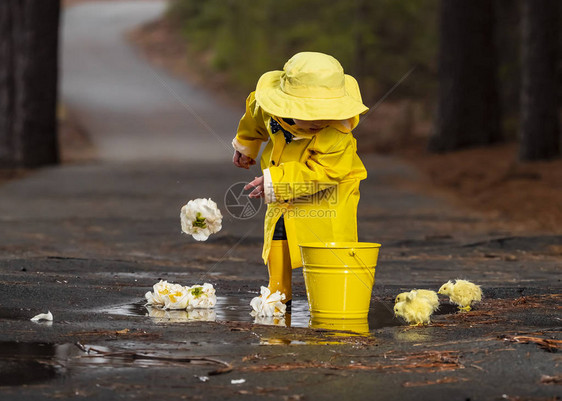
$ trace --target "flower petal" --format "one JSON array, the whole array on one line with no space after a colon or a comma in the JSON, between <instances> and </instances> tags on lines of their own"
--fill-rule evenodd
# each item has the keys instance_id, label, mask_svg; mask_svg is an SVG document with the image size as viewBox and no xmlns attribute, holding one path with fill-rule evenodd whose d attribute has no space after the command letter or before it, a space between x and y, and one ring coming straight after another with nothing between
<instances>
[{"instance_id":1,"label":"flower petal","mask_svg":"<svg viewBox=\"0 0 562 401\"><path fill-rule=\"evenodd\" d=\"M49 321L53 321L53 316L51 312L49 311L46 313L42 313L37 315L30 319L32 321L37 322L42 320Z\"/></svg>"}]
</instances>

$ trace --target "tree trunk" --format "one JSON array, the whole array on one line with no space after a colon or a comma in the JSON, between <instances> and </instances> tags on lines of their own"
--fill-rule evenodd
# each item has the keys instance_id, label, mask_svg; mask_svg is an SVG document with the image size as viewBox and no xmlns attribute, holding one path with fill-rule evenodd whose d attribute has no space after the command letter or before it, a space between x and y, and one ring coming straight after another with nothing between
<instances>
[{"instance_id":1,"label":"tree trunk","mask_svg":"<svg viewBox=\"0 0 562 401\"><path fill-rule=\"evenodd\" d=\"M537 160L554 158L560 155L560 139L557 92L558 85L557 78L558 31L559 0L523 0L522 20L522 81L521 102L520 145L519 156L521 160Z\"/></svg>"},{"instance_id":2,"label":"tree trunk","mask_svg":"<svg viewBox=\"0 0 562 401\"><path fill-rule=\"evenodd\" d=\"M57 123L56 116L58 72L58 31L60 7L60 0L3 0L0 9L0 30L2 34L0 38L0 125L0 165L7 167L33 167L58 162Z\"/></svg>"},{"instance_id":3,"label":"tree trunk","mask_svg":"<svg viewBox=\"0 0 562 401\"><path fill-rule=\"evenodd\" d=\"M500 112L497 82L497 68L496 49L494 37L495 17L493 1L488 0L442 0L440 20L439 96L434 134L429 143L429 149L437 152L448 151L493 143L501 140L500 121Z\"/></svg>"},{"instance_id":4,"label":"tree trunk","mask_svg":"<svg viewBox=\"0 0 562 401\"><path fill-rule=\"evenodd\" d=\"M13 68L12 13L12 4L8 1L1 1L0 4L0 168L12 168L15 164L14 154L13 131L14 93Z\"/></svg>"}]
</instances>

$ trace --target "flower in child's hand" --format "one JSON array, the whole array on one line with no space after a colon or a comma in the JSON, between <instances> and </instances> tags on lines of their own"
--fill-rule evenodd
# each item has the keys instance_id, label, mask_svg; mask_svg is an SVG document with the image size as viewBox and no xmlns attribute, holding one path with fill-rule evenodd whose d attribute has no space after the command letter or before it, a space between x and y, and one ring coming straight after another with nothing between
<instances>
[{"instance_id":1,"label":"flower in child's hand","mask_svg":"<svg viewBox=\"0 0 562 401\"><path fill-rule=\"evenodd\" d=\"M285 294L283 294L278 291L272 294L268 287L261 286L261 295L252 299L250 303L253 309L253 310L250 314L255 317L258 316L264 317L265 316L283 316L286 311L286 305L281 302L285 299Z\"/></svg>"},{"instance_id":2,"label":"flower in child's hand","mask_svg":"<svg viewBox=\"0 0 562 401\"><path fill-rule=\"evenodd\" d=\"M211 308L216 305L217 299L215 294L215 290L212 284L206 283L202 285L195 285L189 288L188 293L189 303L188 308Z\"/></svg>"},{"instance_id":3,"label":"flower in child's hand","mask_svg":"<svg viewBox=\"0 0 562 401\"><path fill-rule=\"evenodd\" d=\"M210 199L203 198L199 198L194 200L190 200L187 204L182 207L180 214L182 231L187 234L192 235L195 240L202 241L207 240L210 235L216 233L222 229L222 215L215 202Z\"/></svg>"}]
</instances>

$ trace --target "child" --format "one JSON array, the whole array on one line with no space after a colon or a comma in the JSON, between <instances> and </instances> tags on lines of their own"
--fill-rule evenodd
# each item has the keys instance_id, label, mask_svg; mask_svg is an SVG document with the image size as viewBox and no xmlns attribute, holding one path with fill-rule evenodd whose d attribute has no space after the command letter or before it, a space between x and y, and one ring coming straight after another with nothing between
<instances>
[{"instance_id":1,"label":"child","mask_svg":"<svg viewBox=\"0 0 562 401\"><path fill-rule=\"evenodd\" d=\"M369 109L363 105L356 79L345 74L339 62L328 54L305 52L294 55L285 65L283 71L269 71L259 79L255 92L250 94L246 102L246 111L240 122L233 144L234 150L233 163L238 167L247 169L255 163L262 142L267 142L260 161L263 174L246 185L245 189L253 189L249 197L264 197L267 207L264 228L263 260L268 265L270 289L272 293L278 290L285 295L285 302L292 300L291 269L302 266L299 244L310 242L357 242L357 206L359 199L359 182L368 175L356 152L356 141L351 132L358 124L360 115Z\"/></svg>"}]
</instances>

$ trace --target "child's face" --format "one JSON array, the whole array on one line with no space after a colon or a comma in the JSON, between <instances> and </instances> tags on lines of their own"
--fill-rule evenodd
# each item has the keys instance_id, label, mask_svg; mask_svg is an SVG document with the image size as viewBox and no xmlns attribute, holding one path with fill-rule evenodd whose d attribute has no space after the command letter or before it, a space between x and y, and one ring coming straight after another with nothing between
<instances>
[{"instance_id":1,"label":"child's face","mask_svg":"<svg viewBox=\"0 0 562 401\"><path fill-rule=\"evenodd\" d=\"M325 128L330 124L330 120L312 120L314 121L293 119L297 128L304 131L311 133L316 133Z\"/></svg>"}]
</instances>

